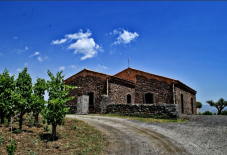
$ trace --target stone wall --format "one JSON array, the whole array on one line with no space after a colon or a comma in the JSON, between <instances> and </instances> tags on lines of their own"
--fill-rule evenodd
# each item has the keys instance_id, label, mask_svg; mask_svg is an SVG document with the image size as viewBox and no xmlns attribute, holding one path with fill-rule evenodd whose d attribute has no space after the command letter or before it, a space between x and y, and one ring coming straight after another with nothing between
<instances>
[{"instance_id":1,"label":"stone wall","mask_svg":"<svg viewBox=\"0 0 227 155\"><path fill-rule=\"evenodd\" d=\"M189 92L178 86L175 86L175 90L176 94L175 99L176 97L176 104L179 104L179 109L181 114L182 113L181 98L181 94L183 94L184 112L184 114L192 114L191 98L192 100L193 98L193 114L196 114L197 113L196 106L196 95L190 92Z\"/></svg>"},{"instance_id":2,"label":"stone wall","mask_svg":"<svg viewBox=\"0 0 227 155\"><path fill-rule=\"evenodd\" d=\"M176 104L108 104L106 108L106 112L104 113L118 114L131 116L148 117L170 118L178 118L179 116L179 106Z\"/></svg>"},{"instance_id":3,"label":"stone wall","mask_svg":"<svg viewBox=\"0 0 227 155\"><path fill-rule=\"evenodd\" d=\"M161 82L157 80L153 79L148 80L146 77L142 76L136 76L135 93L135 103L144 103L144 94L147 93L153 93L154 97L154 103L166 103L168 104L173 103L173 99L172 94L173 96L172 88L173 87L169 85L165 82Z\"/></svg>"},{"instance_id":4,"label":"stone wall","mask_svg":"<svg viewBox=\"0 0 227 155\"><path fill-rule=\"evenodd\" d=\"M94 107L89 106L89 113L99 113L100 111L100 104L101 96L102 94L106 94L106 81L102 80L101 78L87 75L87 76L84 77L80 76L70 82L69 85L81 87L76 89L71 89L69 93L69 96L74 96L76 97L72 100L67 102L66 106L76 106L77 104L78 97L82 96L83 95L87 95L88 92L94 92Z\"/></svg>"},{"instance_id":5,"label":"stone wall","mask_svg":"<svg viewBox=\"0 0 227 155\"><path fill-rule=\"evenodd\" d=\"M111 99L111 103L127 103L127 95L130 94L131 96L131 103L135 103L134 98L135 100L135 88L128 86L127 86L120 84L116 83L112 83L110 82L108 86L109 87L109 91L108 95L109 95Z\"/></svg>"}]
</instances>

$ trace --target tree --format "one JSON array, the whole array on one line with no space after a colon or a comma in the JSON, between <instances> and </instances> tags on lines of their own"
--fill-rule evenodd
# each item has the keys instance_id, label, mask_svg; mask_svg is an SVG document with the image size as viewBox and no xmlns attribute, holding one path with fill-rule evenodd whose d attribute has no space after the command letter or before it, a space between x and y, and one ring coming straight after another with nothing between
<instances>
[{"instance_id":1,"label":"tree","mask_svg":"<svg viewBox=\"0 0 227 155\"><path fill-rule=\"evenodd\" d=\"M198 109L202 108L202 103L200 102L196 102L196 108L200 108Z\"/></svg>"},{"instance_id":2,"label":"tree","mask_svg":"<svg viewBox=\"0 0 227 155\"><path fill-rule=\"evenodd\" d=\"M221 115L221 112L224 108L225 107L227 106L227 101L226 101L222 98L221 98L217 101L219 102L214 102L211 100L205 102L207 103L211 106L213 106L217 108L218 110L218 115Z\"/></svg>"},{"instance_id":3,"label":"tree","mask_svg":"<svg viewBox=\"0 0 227 155\"><path fill-rule=\"evenodd\" d=\"M32 80L30 76L27 72L27 67L25 67L23 71L20 74L19 72L18 79L16 81L16 87L15 91L14 96L17 97L17 106L20 116L19 125L19 129L22 130L22 123L23 115L28 112L30 112L30 104L32 101L31 95L32 93Z\"/></svg>"},{"instance_id":4,"label":"tree","mask_svg":"<svg viewBox=\"0 0 227 155\"><path fill-rule=\"evenodd\" d=\"M38 116L40 112L44 109L45 99L44 101L45 90L47 89L47 85L45 79L38 78L36 83L35 83L33 88L34 92L32 95L31 109L35 118L34 125L36 126L38 123Z\"/></svg>"},{"instance_id":5,"label":"tree","mask_svg":"<svg viewBox=\"0 0 227 155\"><path fill-rule=\"evenodd\" d=\"M8 123L10 122L10 118L15 115L16 108L15 103L16 105L16 101L15 99L11 93L13 91L15 91L15 87L14 76L11 76L11 78L7 69L5 69L3 73L3 74L0 75L0 108L1 110L8 119Z\"/></svg>"},{"instance_id":6,"label":"tree","mask_svg":"<svg viewBox=\"0 0 227 155\"><path fill-rule=\"evenodd\" d=\"M62 77L62 71L57 73L55 78L52 73L48 70L47 72L51 80L46 82L48 87L47 90L49 94L48 105L46 106L44 111L43 114L44 119L47 120L47 123L52 125L52 140L55 140L56 134L56 129L57 125L62 125L64 122L64 118L67 113L68 113L68 109L65 105L66 102L74 98L75 97L68 97L69 90L70 88L74 88L76 87L69 86L64 84L63 82L64 74Z\"/></svg>"}]
</instances>

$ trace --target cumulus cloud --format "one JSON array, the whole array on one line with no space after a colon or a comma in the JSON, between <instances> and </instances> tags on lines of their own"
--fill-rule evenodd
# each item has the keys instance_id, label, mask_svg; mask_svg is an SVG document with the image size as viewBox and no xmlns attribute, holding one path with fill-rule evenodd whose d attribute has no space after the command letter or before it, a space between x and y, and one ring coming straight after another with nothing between
<instances>
[{"instance_id":1,"label":"cumulus cloud","mask_svg":"<svg viewBox=\"0 0 227 155\"><path fill-rule=\"evenodd\" d=\"M66 38L71 39L76 39L87 38L91 36L92 34L90 30L88 29L87 28L87 32L83 33L84 32L80 29L78 33L70 34L65 35Z\"/></svg>"},{"instance_id":2,"label":"cumulus cloud","mask_svg":"<svg viewBox=\"0 0 227 155\"><path fill-rule=\"evenodd\" d=\"M103 69L107 69L107 67L106 66L98 65L99 68Z\"/></svg>"},{"instance_id":3,"label":"cumulus cloud","mask_svg":"<svg viewBox=\"0 0 227 155\"><path fill-rule=\"evenodd\" d=\"M79 53L85 55L81 57L81 60L84 60L88 58L91 58L97 55L98 51L103 52L104 52L103 48L95 42L93 38L91 38L92 33L91 32L88 28L87 32L83 33L82 29L81 31L80 29L78 33L70 34L65 35L65 41L69 40L68 41L70 42L70 46L69 44L68 49L70 49L74 50L74 54L78 54ZM75 42L72 41L75 40Z\"/></svg>"},{"instance_id":4,"label":"cumulus cloud","mask_svg":"<svg viewBox=\"0 0 227 155\"><path fill-rule=\"evenodd\" d=\"M69 67L68 65L68 68L75 69L78 67L74 65L70 65Z\"/></svg>"},{"instance_id":5,"label":"cumulus cloud","mask_svg":"<svg viewBox=\"0 0 227 155\"><path fill-rule=\"evenodd\" d=\"M16 69L16 71L20 72L21 71L20 67L19 69Z\"/></svg>"},{"instance_id":6,"label":"cumulus cloud","mask_svg":"<svg viewBox=\"0 0 227 155\"><path fill-rule=\"evenodd\" d=\"M19 39L17 37L13 37L13 39Z\"/></svg>"},{"instance_id":7,"label":"cumulus cloud","mask_svg":"<svg viewBox=\"0 0 227 155\"><path fill-rule=\"evenodd\" d=\"M25 49L21 50L21 49L16 50L19 52L17 53L21 53L29 49L28 48L26 45Z\"/></svg>"},{"instance_id":8,"label":"cumulus cloud","mask_svg":"<svg viewBox=\"0 0 227 155\"><path fill-rule=\"evenodd\" d=\"M122 44L120 43L125 44L127 44L136 39L136 38L140 35L136 32L133 33L123 29L117 29L119 30L115 30L114 29L113 34L118 35L119 35L117 38L117 42L116 40L113 44L117 45L118 44Z\"/></svg>"},{"instance_id":9,"label":"cumulus cloud","mask_svg":"<svg viewBox=\"0 0 227 155\"><path fill-rule=\"evenodd\" d=\"M66 67L63 66L59 67L59 70L64 70L65 68Z\"/></svg>"},{"instance_id":10,"label":"cumulus cloud","mask_svg":"<svg viewBox=\"0 0 227 155\"><path fill-rule=\"evenodd\" d=\"M35 52L34 54L29 57L31 57L36 56L40 54L39 52Z\"/></svg>"},{"instance_id":11,"label":"cumulus cloud","mask_svg":"<svg viewBox=\"0 0 227 155\"><path fill-rule=\"evenodd\" d=\"M51 44L61 44L66 42L68 40L66 39L62 39L60 40L54 40L56 41L53 40Z\"/></svg>"},{"instance_id":12,"label":"cumulus cloud","mask_svg":"<svg viewBox=\"0 0 227 155\"><path fill-rule=\"evenodd\" d=\"M28 63L23 64L27 67L28 65Z\"/></svg>"},{"instance_id":13,"label":"cumulus cloud","mask_svg":"<svg viewBox=\"0 0 227 155\"><path fill-rule=\"evenodd\" d=\"M42 62L43 60L40 55L38 58L37 56L38 61Z\"/></svg>"}]
</instances>

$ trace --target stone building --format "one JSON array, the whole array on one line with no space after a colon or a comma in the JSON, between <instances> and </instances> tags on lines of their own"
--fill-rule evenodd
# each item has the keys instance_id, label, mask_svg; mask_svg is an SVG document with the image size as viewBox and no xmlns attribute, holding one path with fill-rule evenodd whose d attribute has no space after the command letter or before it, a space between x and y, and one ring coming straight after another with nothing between
<instances>
[{"instance_id":1,"label":"stone building","mask_svg":"<svg viewBox=\"0 0 227 155\"><path fill-rule=\"evenodd\" d=\"M140 104L149 104L158 103L175 104L179 104L180 113L187 114L196 114L196 91L191 88L178 80L173 79L166 77L153 74L135 69L131 68L126 68L126 69L114 75L110 75L86 69L83 70L65 80L65 84L81 87L78 89L74 89L70 90L70 96L75 96L75 98L67 103L67 106L72 107L76 107L78 97L85 95L89 95L89 113L99 113L101 109L100 110L101 95L105 94L109 96L111 100L111 103L117 103Z\"/></svg>"}]
</instances>

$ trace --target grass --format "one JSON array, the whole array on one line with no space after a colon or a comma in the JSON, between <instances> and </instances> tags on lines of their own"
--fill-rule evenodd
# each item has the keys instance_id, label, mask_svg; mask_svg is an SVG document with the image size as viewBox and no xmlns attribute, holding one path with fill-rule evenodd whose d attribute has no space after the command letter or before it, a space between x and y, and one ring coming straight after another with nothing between
<instances>
[{"instance_id":1,"label":"grass","mask_svg":"<svg viewBox=\"0 0 227 155\"><path fill-rule=\"evenodd\" d=\"M142 122L149 123L149 122L164 123L178 123L187 122L187 120L185 119L161 119L150 118L146 118L131 116L123 116L115 114L90 114L93 116L99 116L110 117L125 118L123 119L136 120Z\"/></svg>"},{"instance_id":2,"label":"grass","mask_svg":"<svg viewBox=\"0 0 227 155\"><path fill-rule=\"evenodd\" d=\"M85 155L101 154L104 146L106 142L101 132L97 130L93 127L82 121L75 119L69 118L65 118L65 123L61 126L57 126L57 141L51 141L51 131L52 127L50 124L47 131L43 129L46 128L47 124L43 125L41 122L42 118L39 118L40 122L39 123L39 127L33 127L28 123L32 121L23 121L22 132L18 133L13 132L12 138L16 141L17 145L17 149L15 154L26 155L35 155L39 154L46 155L54 154L69 155L80 155L87 154ZM6 144L9 144L10 136L10 128L2 124L0 127L0 140L2 144L0 147L0 155L7 155ZM15 131L19 128L18 122L13 122L13 130Z\"/></svg>"}]
</instances>

